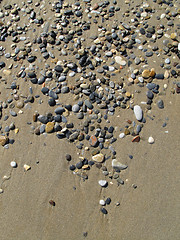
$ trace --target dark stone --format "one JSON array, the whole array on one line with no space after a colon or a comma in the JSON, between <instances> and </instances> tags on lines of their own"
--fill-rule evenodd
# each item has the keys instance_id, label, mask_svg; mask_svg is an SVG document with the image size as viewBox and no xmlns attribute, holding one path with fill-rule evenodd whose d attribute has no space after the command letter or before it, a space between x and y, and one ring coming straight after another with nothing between
<instances>
[{"instance_id":1,"label":"dark stone","mask_svg":"<svg viewBox=\"0 0 180 240\"><path fill-rule=\"evenodd\" d=\"M67 161L71 161L72 158L70 154L66 154L66 159Z\"/></svg>"},{"instance_id":2,"label":"dark stone","mask_svg":"<svg viewBox=\"0 0 180 240\"><path fill-rule=\"evenodd\" d=\"M108 214L107 210L104 208L102 208L100 209L103 214Z\"/></svg>"},{"instance_id":3,"label":"dark stone","mask_svg":"<svg viewBox=\"0 0 180 240\"><path fill-rule=\"evenodd\" d=\"M105 202L108 206L111 202L111 198L107 198Z\"/></svg>"},{"instance_id":4,"label":"dark stone","mask_svg":"<svg viewBox=\"0 0 180 240\"><path fill-rule=\"evenodd\" d=\"M164 108L164 104L163 100L159 100L157 103L157 105L159 109L163 109Z\"/></svg>"},{"instance_id":5,"label":"dark stone","mask_svg":"<svg viewBox=\"0 0 180 240\"><path fill-rule=\"evenodd\" d=\"M56 72L61 73L63 70L62 66L58 65L56 65L54 69L55 69Z\"/></svg>"},{"instance_id":6,"label":"dark stone","mask_svg":"<svg viewBox=\"0 0 180 240\"><path fill-rule=\"evenodd\" d=\"M65 111L63 107L59 107L55 109L55 113L57 114L61 114L60 115Z\"/></svg>"},{"instance_id":7,"label":"dark stone","mask_svg":"<svg viewBox=\"0 0 180 240\"><path fill-rule=\"evenodd\" d=\"M56 103L55 99L51 98L48 100L49 107L50 106L55 106L56 104Z\"/></svg>"},{"instance_id":8,"label":"dark stone","mask_svg":"<svg viewBox=\"0 0 180 240\"><path fill-rule=\"evenodd\" d=\"M72 171L74 171L76 168L76 166L74 165L72 165L68 168Z\"/></svg>"}]
</instances>

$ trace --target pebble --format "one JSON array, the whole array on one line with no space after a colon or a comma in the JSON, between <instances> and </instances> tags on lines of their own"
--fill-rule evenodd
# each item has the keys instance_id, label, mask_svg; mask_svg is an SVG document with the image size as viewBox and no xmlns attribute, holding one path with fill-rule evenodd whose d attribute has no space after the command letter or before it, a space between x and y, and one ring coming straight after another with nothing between
<instances>
[{"instance_id":1,"label":"pebble","mask_svg":"<svg viewBox=\"0 0 180 240\"><path fill-rule=\"evenodd\" d=\"M123 57L117 56L115 58L116 63L121 64L119 65L125 66L126 65L126 61L121 58Z\"/></svg>"},{"instance_id":2,"label":"pebble","mask_svg":"<svg viewBox=\"0 0 180 240\"><path fill-rule=\"evenodd\" d=\"M12 168L16 168L17 167L17 163L15 161L11 161L10 165L11 165Z\"/></svg>"},{"instance_id":3,"label":"pebble","mask_svg":"<svg viewBox=\"0 0 180 240\"><path fill-rule=\"evenodd\" d=\"M101 163L104 161L104 155L102 153L98 153L100 154L97 154L93 156L92 155L92 160L96 162Z\"/></svg>"},{"instance_id":4,"label":"pebble","mask_svg":"<svg viewBox=\"0 0 180 240\"><path fill-rule=\"evenodd\" d=\"M140 106L139 105L135 105L134 108L134 112L135 116L138 121L141 121L143 117L143 112Z\"/></svg>"},{"instance_id":5,"label":"pebble","mask_svg":"<svg viewBox=\"0 0 180 240\"><path fill-rule=\"evenodd\" d=\"M77 104L76 104L72 106L72 111L75 113L79 112L80 108L81 107Z\"/></svg>"},{"instance_id":6,"label":"pebble","mask_svg":"<svg viewBox=\"0 0 180 240\"><path fill-rule=\"evenodd\" d=\"M164 108L164 104L163 100L158 100L157 103L157 105L159 109L163 109Z\"/></svg>"},{"instance_id":7,"label":"pebble","mask_svg":"<svg viewBox=\"0 0 180 240\"><path fill-rule=\"evenodd\" d=\"M98 182L101 187L106 187L108 183L106 180L99 180Z\"/></svg>"},{"instance_id":8,"label":"pebble","mask_svg":"<svg viewBox=\"0 0 180 240\"><path fill-rule=\"evenodd\" d=\"M99 202L99 203L101 206L105 206L106 204L104 200L102 198Z\"/></svg>"},{"instance_id":9,"label":"pebble","mask_svg":"<svg viewBox=\"0 0 180 240\"><path fill-rule=\"evenodd\" d=\"M148 143L151 144L153 144L155 142L154 138L150 136L148 139Z\"/></svg>"},{"instance_id":10,"label":"pebble","mask_svg":"<svg viewBox=\"0 0 180 240\"><path fill-rule=\"evenodd\" d=\"M4 136L1 135L0 138L0 145L3 146L4 146L8 143L9 139L8 137Z\"/></svg>"},{"instance_id":11,"label":"pebble","mask_svg":"<svg viewBox=\"0 0 180 240\"><path fill-rule=\"evenodd\" d=\"M123 170L125 170L128 166L119 162L115 159L113 159L112 162L112 167L116 169Z\"/></svg>"}]
</instances>

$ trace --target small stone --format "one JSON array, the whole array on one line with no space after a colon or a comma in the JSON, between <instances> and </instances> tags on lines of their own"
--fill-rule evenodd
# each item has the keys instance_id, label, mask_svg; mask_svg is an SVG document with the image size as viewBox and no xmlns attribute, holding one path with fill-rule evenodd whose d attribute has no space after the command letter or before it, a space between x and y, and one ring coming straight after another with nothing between
<instances>
[{"instance_id":1,"label":"small stone","mask_svg":"<svg viewBox=\"0 0 180 240\"><path fill-rule=\"evenodd\" d=\"M92 156L92 160L96 162L101 163L104 161L104 156L101 152L100 154L95 154L97 155Z\"/></svg>"},{"instance_id":2,"label":"small stone","mask_svg":"<svg viewBox=\"0 0 180 240\"><path fill-rule=\"evenodd\" d=\"M119 136L119 138L124 138L125 137L125 133L120 133Z\"/></svg>"},{"instance_id":3,"label":"small stone","mask_svg":"<svg viewBox=\"0 0 180 240\"><path fill-rule=\"evenodd\" d=\"M102 208L100 209L102 213L106 215L107 214L108 214L107 210L104 208Z\"/></svg>"},{"instance_id":4,"label":"small stone","mask_svg":"<svg viewBox=\"0 0 180 240\"><path fill-rule=\"evenodd\" d=\"M24 101L21 100L17 102L16 107L20 109L24 107Z\"/></svg>"},{"instance_id":5,"label":"small stone","mask_svg":"<svg viewBox=\"0 0 180 240\"><path fill-rule=\"evenodd\" d=\"M142 73L142 77L147 79L148 78L150 77L151 72L149 70L145 69Z\"/></svg>"},{"instance_id":6,"label":"small stone","mask_svg":"<svg viewBox=\"0 0 180 240\"><path fill-rule=\"evenodd\" d=\"M117 56L115 58L116 63L121 64L119 65L125 66L126 65L126 61L121 58L123 57Z\"/></svg>"},{"instance_id":7,"label":"small stone","mask_svg":"<svg viewBox=\"0 0 180 240\"><path fill-rule=\"evenodd\" d=\"M94 135L92 136L91 136L89 141L90 141L91 146L95 147L97 145L98 141L98 140Z\"/></svg>"},{"instance_id":8,"label":"small stone","mask_svg":"<svg viewBox=\"0 0 180 240\"><path fill-rule=\"evenodd\" d=\"M55 206L56 205L54 201L52 200L50 200L49 203L51 206Z\"/></svg>"},{"instance_id":9,"label":"small stone","mask_svg":"<svg viewBox=\"0 0 180 240\"><path fill-rule=\"evenodd\" d=\"M7 142L8 144L9 138L5 136L4 136L1 135L0 138L0 145L4 146Z\"/></svg>"},{"instance_id":10,"label":"small stone","mask_svg":"<svg viewBox=\"0 0 180 240\"><path fill-rule=\"evenodd\" d=\"M17 163L15 161L11 161L10 165L11 165L12 168L16 168L17 167Z\"/></svg>"},{"instance_id":11,"label":"small stone","mask_svg":"<svg viewBox=\"0 0 180 240\"><path fill-rule=\"evenodd\" d=\"M3 189L0 188L0 194L2 194L4 192Z\"/></svg>"},{"instance_id":12,"label":"small stone","mask_svg":"<svg viewBox=\"0 0 180 240\"><path fill-rule=\"evenodd\" d=\"M112 162L112 167L116 169L123 170L125 170L128 166L123 164L119 162L115 159L113 159Z\"/></svg>"},{"instance_id":13,"label":"small stone","mask_svg":"<svg viewBox=\"0 0 180 240\"><path fill-rule=\"evenodd\" d=\"M101 187L106 187L108 183L106 180L99 180L98 182Z\"/></svg>"},{"instance_id":14,"label":"small stone","mask_svg":"<svg viewBox=\"0 0 180 240\"><path fill-rule=\"evenodd\" d=\"M66 154L66 159L67 161L71 161L72 158L70 154Z\"/></svg>"},{"instance_id":15,"label":"small stone","mask_svg":"<svg viewBox=\"0 0 180 240\"><path fill-rule=\"evenodd\" d=\"M101 206L105 206L106 205L105 201L101 199L99 202L99 203Z\"/></svg>"},{"instance_id":16,"label":"small stone","mask_svg":"<svg viewBox=\"0 0 180 240\"><path fill-rule=\"evenodd\" d=\"M49 133L53 132L54 128L54 122L48 122L46 125L45 129L46 133Z\"/></svg>"},{"instance_id":17,"label":"small stone","mask_svg":"<svg viewBox=\"0 0 180 240\"><path fill-rule=\"evenodd\" d=\"M155 142L154 138L150 136L148 139L148 143L153 144Z\"/></svg>"},{"instance_id":18,"label":"small stone","mask_svg":"<svg viewBox=\"0 0 180 240\"><path fill-rule=\"evenodd\" d=\"M172 40L176 40L177 36L177 34L175 33L171 33L171 35L170 36Z\"/></svg>"},{"instance_id":19,"label":"small stone","mask_svg":"<svg viewBox=\"0 0 180 240\"><path fill-rule=\"evenodd\" d=\"M141 121L143 117L143 112L140 106L139 105L135 105L134 108L134 112L135 116L138 121Z\"/></svg>"},{"instance_id":20,"label":"small stone","mask_svg":"<svg viewBox=\"0 0 180 240\"><path fill-rule=\"evenodd\" d=\"M29 165L25 164L24 163L24 167L25 171L27 171L31 169L31 167Z\"/></svg>"},{"instance_id":21,"label":"small stone","mask_svg":"<svg viewBox=\"0 0 180 240\"><path fill-rule=\"evenodd\" d=\"M157 105L159 109L163 109L164 108L164 104L163 100L159 100L157 103Z\"/></svg>"},{"instance_id":22,"label":"small stone","mask_svg":"<svg viewBox=\"0 0 180 240\"><path fill-rule=\"evenodd\" d=\"M72 111L75 113L79 112L80 108L78 104L76 104L72 106Z\"/></svg>"},{"instance_id":23,"label":"small stone","mask_svg":"<svg viewBox=\"0 0 180 240\"><path fill-rule=\"evenodd\" d=\"M132 142L139 142L140 140L140 136L135 136L132 140Z\"/></svg>"}]
</instances>

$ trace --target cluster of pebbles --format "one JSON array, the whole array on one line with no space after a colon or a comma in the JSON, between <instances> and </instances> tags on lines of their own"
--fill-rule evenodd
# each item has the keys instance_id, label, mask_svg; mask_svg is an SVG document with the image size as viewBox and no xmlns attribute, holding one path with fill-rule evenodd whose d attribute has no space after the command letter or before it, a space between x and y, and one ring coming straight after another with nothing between
<instances>
[{"instance_id":1,"label":"cluster of pebbles","mask_svg":"<svg viewBox=\"0 0 180 240\"><path fill-rule=\"evenodd\" d=\"M91 0L75 1L71 4L61 0L53 2L36 1L29 0L18 5L14 3L6 5L1 4L0 13L0 84L8 93L8 99L0 99L0 144L7 150L16 139L10 139L11 131L18 133L19 129L16 125L16 118L20 118L22 113L26 114L26 109L31 108L31 104L42 104L41 98L46 96L47 102L47 108L46 113L37 111L32 114L32 119L28 122L34 135L43 135L54 134L58 141L65 138L76 146L79 152L79 160L74 156L68 154L64 157L70 162L69 169L76 175L81 177L84 181L88 180L88 171L92 169L94 165L102 171L104 178L97 181L101 188L108 187L108 179L115 179L118 186L124 184L124 180L120 178L120 173L128 167L120 161L113 146L114 141L119 141L128 135L132 136L130 142L140 142L142 129L146 124L147 113L153 108L165 109L163 98L169 86L172 95L180 93L180 83L178 79L180 72L180 66L179 62L180 52L179 32L180 24L176 24L174 20L179 19L180 11L177 1L153 0L152 5L145 3L132 3L128 0L123 3L126 7L126 11L122 11L120 3L116 0L110 1L100 1L91 5ZM113 133L118 131L118 126L113 126L113 117L117 111L134 111L134 119L128 119L118 137ZM105 206L111 204L111 198L107 197L105 200L101 199L99 203L102 207L100 212L107 214ZM147 90L142 103L135 102L135 94L140 94L143 87ZM26 84L30 95L27 95L22 87L22 82ZM151 135L146 143L153 144L155 141ZM111 160L111 169L109 170L105 164ZM11 167L17 167L16 162L11 162ZM34 95L34 89L39 91L38 95ZM31 166L25 165L25 170L29 170ZM53 199L50 204L55 207ZM130 160L134 157L129 155ZM161 70L157 72L156 68Z\"/></svg>"}]
</instances>

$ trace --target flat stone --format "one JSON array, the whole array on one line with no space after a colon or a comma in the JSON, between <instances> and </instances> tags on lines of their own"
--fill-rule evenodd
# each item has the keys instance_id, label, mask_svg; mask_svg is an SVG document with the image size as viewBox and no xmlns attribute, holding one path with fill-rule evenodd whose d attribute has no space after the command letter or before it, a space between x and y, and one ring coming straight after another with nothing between
<instances>
[{"instance_id":1,"label":"flat stone","mask_svg":"<svg viewBox=\"0 0 180 240\"><path fill-rule=\"evenodd\" d=\"M106 180L99 180L98 182L101 187L106 187L108 183Z\"/></svg>"},{"instance_id":2,"label":"flat stone","mask_svg":"<svg viewBox=\"0 0 180 240\"><path fill-rule=\"evenodd\" d=\"M115 58L116 63L121 64L119 65L125 66L126 65L126 61L121 58L123 57L117 56Z\"/></svg>"},{"instance_id":3,"label":"flat stone","mask_svg":"<svg viewBox=\"0 0 180 240\"><path fill-rule=\"evenodd\" d=\"M138 121L141 121L143 117L143 112L140 106L139 105L135 105L134 108L134 112L135 116Z\"/></svg>"},{"instance_id":4,"label":"flat stone","mask_svg":"<svg viewBox=\"0 0 180 240\"><path fill-rule=\"evenodd\" d=\"M135 136L132 140L132 142L139 142L140 140L140 136Z\"/></svg>"},{"instance_id":5,"label":"flat stone","mask_svg":"<svg viewBox=\"0 0 180 240\"><path fill-rule=\"evenodd\" d=\"M116 169L123 170L125 170L128 166L124 164L121 163L115 159L113 159L112 162L112 167Z\"/></svg>"},{"instance_id":6,"label":"flat stone","mask_svg":"<svg viewBox=\"0 0 180 240\"><path fill-rule=\"evenodd\" d=\"M102 153L98 153L100 154L97 154L93 156L92 155L92 160L96 162L101 163L104 161L104 155Z\"/></svg>"},{"instance_id":7,"label":"flat stone","mask_svg":"<svg viewBox=\"0 0 180 240\"><path fill-rule=\"evenodd\" d=\"M50 133L53 132L54 128L54 124L55 126L54 122L48 122L46 125L45 129L46 133Z\"/></svg>"},{"instance_id":8,"label":"flat stone","mask_svg":"<svg viewBox=\"0 0 180 240\"><path fill-rule=\"evenodd\" d=\"M55 109L55 113L57 114L61 114L60 115L65 111L63 107L59 107Z\"/></svg>"}]
</instances>

